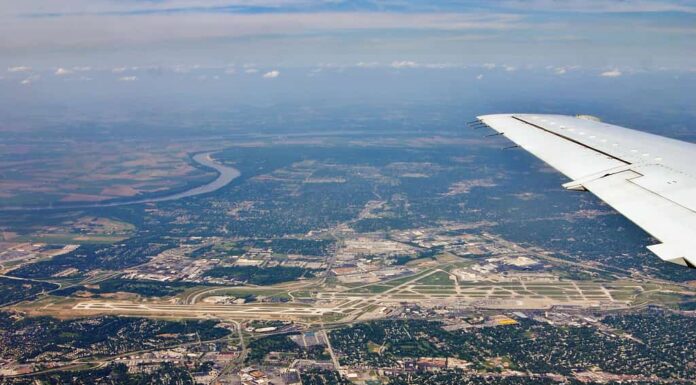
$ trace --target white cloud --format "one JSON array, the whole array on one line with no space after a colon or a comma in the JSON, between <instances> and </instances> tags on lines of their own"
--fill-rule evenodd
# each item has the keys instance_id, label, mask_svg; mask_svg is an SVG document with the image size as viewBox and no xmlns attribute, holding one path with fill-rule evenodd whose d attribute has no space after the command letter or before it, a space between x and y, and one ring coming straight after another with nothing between
<instances>
[{"instance_id":1,"label":"white cloud","mask_svg":"<svg viewBox=\"0 0 696 385\"><path fill-rule=\"evenodd\" d=\"M379 66L379 62L361 62L363 61L356 63L355 66L361 68L374 68Z\"/></svg>"},{"instance_id":2,"label":"white cloud","mask_svg":"<svg viewBox=\"0 0 696 385\"><path fill-rule=\"evenodd\" d=\"M618 77L622 75L622 72L617 69L611 69L613 70L606 71L601 73L600 76L605 77Z\"/></svg>"},{"instance_id":3,"label":"white cloud","mask_svg":"<svg viewBox=\"0 0 696 385\"><path fill-rule=\"evenodd\" d=\"M73 73L73 71L67 69L60 67L62 68L58 68L54 73L54 75L59 76L63 76L68 75Z\"/></svg>"},{"instance_id":4,"label":"white cloud","mask_svg":"<svg viewBox=\"0 0 696 385\"><path fill-rule=\"evenodd\" d=\"M281 73L277 70L273 70L268 72L267 71L264 75L263 73L263 78L271 79L273 78L277 78L280 74Z\"/></svg>"},{"instance_id":5,"label":"white cloud","mask_svg":"<svg viewBox=\"0 0 696 385\"><path fill-rule=\"evenodd\" d=\"M464 67L463 65L455 63L427 63L422 66L429 69L446 69Z\"/></svg>"},{"instance_id":6,"label":"white cloud","mask_svg":"<svg viewBox=\"0 0 696 385\"><path fill-rule=\"evenodd\" d=\"M38 75L33 75L21 81L21 84L24 85L29 85L36 81L40 79L40 76Z\"/></svg>"},{"instance_id":7,"label":"white cloud","mask_svg":"<svg viewBox=\"0 0 696 385\"><path fill-rule=\"evenodd\" d=\"M420 68L426 68L425 62L451 61L455 52L478 52L489 60L521 66L524 60L539 60L539 52L560 63L576 56L599 58L585 64L593 66L611 63L622 66L649 58L653 62L681 61L684 65L693 66L693 60L679 53L688 52L688 37L696 34L696 29L684 20L674 24L671 16L657 20L637 19L633 16L617 15L611 22L590 24L591 20L566 16L568 11L605 12L666 11L696 11L693 0L633 0L629 1L595 0L504 0L491 7L465 7L453 12L428 11L417 5L410 12L374 11L356 6L363 11L327 12L330 6L316 8L303 0L288 0L303 3L290 13L282 0L202 0L199 6L192 0L127 1L99 0L22 0L0 8L0 36L12 36L12 39L0 39L0 56L10 60L6 65L20 63L21 57L37 57L49 51L56 56L53 63L66 63L79 56L79 61L101 66L103 54L108 51L114 65L141 60L163 64L175 57L201 57L204 65L219 64L210 57L237 61L239 72L243 72L242 60L256 60L260 68L278 61L279 52L291 53L282 62L305 65L309 62L338 60L353 63L359 60L381 60L381 67L388 68L391 60L384 61L385 57L400 58L412 51L420 56L405 56L420 62ZM221 12L216 7L255 4L259 1L270 4L277 12ZM521 30L532 46L517 45L508 53L510 36ZM636 28L649 32L653 45L638 45L641 36L629 33ZM567 38L568 42L555 49L545 50L553 41ZM543 10L542 17L518 9ZM598 38L608 34L621 37L602 41ZM335 45L345 43L345 52L338 53ZM660 46L660 55L655 55L654 46ZM545 14L547 9L563 12ZM159 12L174 9L181 12ZM44 17L28 17L40 13ZM23 55L12 58L19 51Z\"/></svg>"},{"instance_id":8,"label":"white cloud","mask_svg":"<svg viewBox=\"0 0 696 385\"><path fill-rule=\"evenodd\" d=\"M10 67L6 70L9 72L27 72L31 71L31 67L23 66L16 66L14 67Z\"/></svg>"},{"instance_id":9,"label":"white cloud","mask_svg":"<svg viewBox=\"0 0 696 385\"><path fill-rule=\"evenodd\" d=\"M336 64L332 66L325 65L322 67L335 68L355 67L360 68L393 68L397 69L410 68L441 69L464 68L467 66L461 63L449 62L439 62L423 63L410 60L401 60L399 61L392 61L391 63L385 64L376 61L368 62L358 62L352 65L340 65Z\"/></svg>"},{"instance_id":10,"label":"white cloud","mask_svg":"<svg viewBox=\"0 0 696 385\"><path fill-rule=\"evenodd\" d=\"M491 70L496 68L498 66L494 63L486 63L482 66L486 69Z\"/></svg>"},{"instance_id":11,"label":"white cloud","mask_svg":"<svg viewBox=\"0 0 696 385\"><path fill-rule=\"evenodd\" d=\"M517 68L515 66L505 65L504 68L505 71L509 72L513 72L517 70Z\"/></svg>"},{"instance_id":12,"label":"white cloud","mask_svg":"<svg viewBox=\"0 0 696 385\"><path fill-rule=\"evenodd\" d=\"M248 74L254 74L259 72L259 70L255 68L247 68L244 72Z\"/></svg>"},{"instance_id":13,"label":"white cloud","mask_svg":"<svg viewBox=\"0 0 696 385\"><path fill-rule=\"evenodd\" d=\"M214 80L218 80L221 78L217 75L207 75L203 74L196 77L196 79L200 81Z\"/></svg>"},{"instance_id":14,"label":"white cloud","mask_svg":"<svg viewBox=\"0 0 696 385\"><path fill-rule=\"evenodd\" d=\"M696 13L696 6L686 2L672 1L646 0L619 1L613 0L566 0L562 1L552 0L509 0L502 2L502 5L515 9L552 11L578 12L597 13L639 13L662 12L673 12Z\"/></svg>"},{"instance_id":15,"label":"white cloud","mask_svg":"<svg viewBox=\"0 0 696 385\"><path fill-rule=\"evenodd\" d=\"M236 73L236 69L233 67L228 67L230 68L226 68L224 72L225 74L232 75Z\"/></svg>"},{"instance_id":16,"label":"white cloud","mask_svg":"<svg viewBox=\"0 0 696 385\"><path fill-rule=\"evenodd\" d=\"M174 65L176 66L172 67L172 71L176 73L181 73L181 74L185 73L189 73L191 69L190 67L181 65Z\"/></svg>"},{"instance_id":17,"label":"white cloud","mask_svg":"<svg viewBox=\"0 0 696 385\"><path fill-rule=\"evenodd\" d=\"M549 65L544 68L546 69L557 75L563 75L571 71L576 70L581 68L581 66L577 65L571 65L557 66Z\"/></svg>"},{"instance_id":18,"label":"white cloud","mask_svg":"<svg viewBox=\"0 0 696 385\"><path fill-rule=\"evenodd\" d=\"M1 18L0 36L13 36L13 39L0 39L0 49L24 49L39 50L43 48L60 48L71 47L83 49L111 47L121 44L136 45L167 42L198 41L212 39L275 35L302 35L309 31L323 32L344 31L398 30L406 28L418 30L460 31L507 30L531 27L521 15L509 14L461 13L326 12L245 14L221 12L217 13L193 12L143 14L134 15L101 14L87 12L58 16L35 18L13 16Z\"/></svg>"},{"instance_id":19,"label":"white cloud","mask_svg":"<svg viewBox=\"0 0 696 385\"><path fill-rule=\"evenodd\" d=\"M484 75L482 74L480 74L476 76L477 81L478 80L482 80L484 77Z\"/></svg>"},{"instance_id":20,"label":"white cloud","mask_svg":"<svg viewBox=\"0 0 696 385\"><path fill-rule=\"evenodd\" d=\"M419 64L413 61L395 61L391 63L391 67L399 69L404 68L415 68L419 67Z\"/></svg>"},{"instance_id":21,"label":"white cloud","mask_svg":"<svg viewBox=\"0 0 696 385\"><path fill-rule=\"evenodd\" d=\"M280 9L284 6L293 5L310 5L314 3L322 3L303 0L178 0L136 1L88 0L25 0L14 2L12 7L4 7L0 13L12 15L25 15L39 12L51 14L70 12L74 13L78 10L88 11L93 14L129 12L137 11L154 13L189 8L210 9L214 12L217 7L234 6L257 6ZM502 0L494 2L501 7L511 9L554 11L572 11L597 13L602 12L659 12L670 11L695 13L696 7L687 0L634 0L628 1L602 0ZM407 7L409 2L400 1L395 3ZM338 1L325 1L325 3L338 3Z\"/></svg>"},{"instance_id":22,"label":"white cloud","mask_svg":"<svg viewBox=\"0 0 696 385\"><path fill-rule=\"evenodd\" d=\"M117 79L120 81L130 82L138 80L136 76L124 76Z\"/></svg>"},{"instance_id":23,"label":"white cloud","mask_svg":"<svg viewBox=\"0 0 696 385\"><path fill-rule=\"evenodd\" d=\"M116 67L112 68L111 72L116 74L120 73L129 72L141 71L152 70L161 70L163 67L156 65L149 65L147 66L126 66ZM180 68L192 69L199 68L196 64L195 66L174 66L173 69Z\"/></svg>"},{"instance_id":24,"label":"white cloud","mask_svg":"<svg viewBox=\"0 0 696 385\"><path fill-rule=\"evenodd\" d=\"M76 66L72 68L73 71L80 72L87 72L92 70L93 69L89 66Z\"/></svg>"}]
</instances>

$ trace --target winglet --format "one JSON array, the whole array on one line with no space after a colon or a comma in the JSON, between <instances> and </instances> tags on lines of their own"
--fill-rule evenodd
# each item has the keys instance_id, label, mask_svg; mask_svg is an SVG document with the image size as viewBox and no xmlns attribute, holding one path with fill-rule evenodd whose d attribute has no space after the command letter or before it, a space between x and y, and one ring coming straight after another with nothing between
<instances>
[{"instance_id":1,"label":"winglet","mask_svg":"<svg viewBox=\"0 0 696 385\"><path fill-rule=\"evenodd\" d=\"M649 246L647 248L652 252L665 261L692 268L696 268L696 245L679 244L669 243L662 243Z\"/></svg>"}]
</instances>

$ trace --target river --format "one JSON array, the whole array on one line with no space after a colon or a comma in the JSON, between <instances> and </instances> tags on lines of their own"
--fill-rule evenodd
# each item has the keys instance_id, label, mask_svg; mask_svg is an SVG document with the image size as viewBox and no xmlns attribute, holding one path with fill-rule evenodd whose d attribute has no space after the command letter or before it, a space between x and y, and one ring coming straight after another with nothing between
<instances>
[{"instance_id":1,"label":"river","mask_svg":"<svg viewBox=\"0 0 696 385\"><path fill-rule=\"evenodd\" d=\"M208 193L215 191L227 185L242 174L235 168L223 165L214 161L211 156L212 152L195 154L192 159L196 162L208 168L215 169L219 174L217 178L211 182L179 193L157 197L128 200L124 200L116 202L94 203L37 207L0 207L0 211L22 211L69 209L111 207L147 203L170 201Z\"/></svg>"}]
</instances>

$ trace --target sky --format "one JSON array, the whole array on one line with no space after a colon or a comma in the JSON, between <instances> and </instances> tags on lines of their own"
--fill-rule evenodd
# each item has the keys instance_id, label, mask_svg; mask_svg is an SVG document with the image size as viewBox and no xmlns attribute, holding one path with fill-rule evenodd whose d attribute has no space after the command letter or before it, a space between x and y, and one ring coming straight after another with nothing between
<instances>
[{"instance_id":1,"label":"sky","mask_svg":"<svg viewBox=\"0 0 696 385\"><path fill-rule=\"evenodd\" d=\"M579 67L594 68L608 74L629 71L664 69L696 71L696 3L689 1L638 0L634 1L580 0L427 1L423 0L352 1L266 0L0 0L0 64L12 72L29 72L27 68L52 71L59 77L95 68L154 67L177 71L200 67L238 69L254 65L268 69L260 75L274 76L272 71L284 67L343 66L372 67L378 66L439 68L456 66L493 64L512 67L553 66L560 72Z\"/></svg>"},{"instance_id":2,"label":"sky","mask_svg":"<svg viewBox=\"0 0 696 385\"><path fill-rule=\"evenodd\" d=\"M83 122L112 121L170 115L184 111L202 116L202 111L223 111L228 117L231 106L266 108L261 115L280 114L279 104L296 104L299 109L364 103L366 107L399 103L448 104L468 114L517 111L580 113L623 111L625 115L637 114L639 123L655 112L692 119L696 114L696 2L680 0L542 0L460 1L390 0L383 1L235 0L0 0L0 131L16 131L33 124L48 126L64 121L81 127Z\"/></svg>"}]
</instances>

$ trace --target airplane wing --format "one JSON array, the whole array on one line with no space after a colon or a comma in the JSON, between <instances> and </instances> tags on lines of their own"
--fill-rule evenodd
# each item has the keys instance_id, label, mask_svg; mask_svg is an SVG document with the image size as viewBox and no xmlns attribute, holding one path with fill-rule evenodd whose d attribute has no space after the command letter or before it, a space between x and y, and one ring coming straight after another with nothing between
<instances>
[{"instance_id":1,"label":"airplane wing","mask_svg":"<svg viewBox=\"0 0 696 385\"><path fill-rule=\"evenodd\" d=\"M558 115L526 114L497 114L477 117L479 121L505 136L570 178L570 182L563 185L566 189L589 191L608 204L661 242L647 248L664 260L696 269L696 144L677 140L613 125L586 118Z\"/></svg>"}]
</instances>

